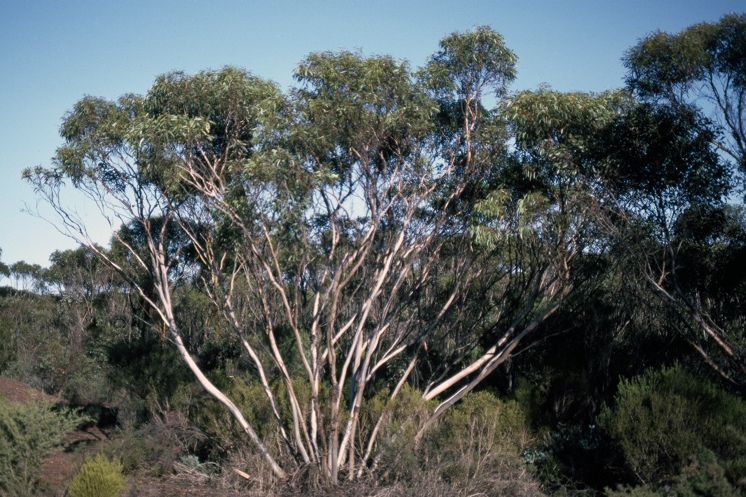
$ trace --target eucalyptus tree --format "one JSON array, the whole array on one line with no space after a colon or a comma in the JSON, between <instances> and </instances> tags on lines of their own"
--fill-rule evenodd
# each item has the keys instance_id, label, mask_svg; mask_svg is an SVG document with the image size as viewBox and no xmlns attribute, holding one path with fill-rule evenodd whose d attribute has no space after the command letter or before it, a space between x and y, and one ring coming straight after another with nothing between
<instances>
[{"instance_id":1,"label":"eucalyptus tree","mask_svg":"<svg viewBox=\"0 0 746 497\"><path fill-rule=\"evenodd\" d=\"M227 319L239 331L243 325L236 312L241 294L235 290L239 277L255 299L249 319L266 335L270 359L268 365L245 343L262 378L278 371L290 400L293 422L286 429L276 408L272 408L287 446L299 460L316 464L335 482L344 465L350 478L363 474L374 452L385 412L368 433L358 431L365 393L391 362L406 356L404 367L391 380L394 387L390 397L393 402L426 348L431 333L449 311L464 281L477 275L469 270L475 254L451 252L453 282L426 320L421 313L422 297L441 275L435 264L442 261L444 244L468 246L468 235L453 214L452 204L462 195L472 172L492 164L475 159L471 136L477 129L476 116L467 113L463 126L449 138L450 148L436 132L432 122L439 106L416 81L406 65L387 57L370 57L344 52L313 54L300 64L296 76L300 86L292 92L290 106L277 114L278 125L261 138L262 145L243 172L251 179L241 185L240 200L232 194L232 184L207 169L192 167L185 176L190 187L202 191L211 204L199 207L202 213L220 212L238 241L229 254L208 252L195 231L195 245L213 270L212 295L222 300ZM290 332L302 374L311 386L310 406L302 406L295 392L285 353L277 346L280 324ZM497 74L499 68L472 76L475 87L458 87L450 93L477 109L480 91L503 90L513 73ZM507 55L505 65L512 68L513 54L491 50L503 46L499 35L483 30L450 39L481 46L484 63ZM230 271L219 270L221 261L232 261ZM270 403L274 403L268 383L262 379ZM219 225L210 221L195 225ZM329 394L322 398L325 383Z\"/></svg>"},{"instance_id":2,"label":"eucalyptus tree","mask_svg":"<svg viewBox=\"0 0 746 497\"><path fill-rule=\"evenodd\" d=\"M10 270L8 266L0 260L0 275L2 275L8 277L10 276ZM0 248L0 256L2 255L2 251Z\"/></svg>"},{"instance_id":3,"label":"eucalyptus tree","mask_svg":"<svg viewBox=\"0 0 746 497\"><path fill-rule=\"evenodd\" d=\"M124 278L205 390L225 406L279 478L302 466L316 468L328 481L359 477L376 464L377 441L388 415L385 409L372 425L360 425L366 397L385 379L392 404L408 381L422 384L426 400L444 396L419 434L514 352L520 341L555 311L566 293L569 264L585 245L583 211L571 205L573 179L554 161L537 175L530 161L510 160L508 123L502 104L515 72L515 57L498 34L487 28L447 36L426 66L415 74L406 63L386 56L367 57L348 52L310 54L296 70L297 87L283 95L275 85L232 67L195 74L172 73L159 77L145 96L125 95L116 102L86 97L65 117L62 128L65 145L59 148L51 168L28 170L25 175L60 214L60 223ZM211 382L186 344L176 305L179 285L194 285L212 302L224 327L232 331L260 385L275 425L280 447L269 447L234 402ZM61 194L65 180L94 200L113 228L112 252L93 245L81 220L65 207ZM417 380L437 348L449 364ZM480 319L459 318L475 307L465 296L479 296L485 304ZM485 97L492 95L498 107L487 110ZM311 391L307 397L297 390L302 382ZM532 141L523 145L535 158ZM285 416L279 397L290 406ZM442 349L442 341L459 345ZM529 128L528 119L516 126Z\"/></svg>"},{"instance_id":4,"label":"eucalyptus tree","mask_svg":"<svg viewBox=\"0 0 746 497\"><path fill-rule=\"evenodd\" d=\"M714 145L716 133L694 109L662 105L638 104L627 112L618 116L599 134L595 152L598 158L608 192L613 196L613 221L605 225L619 247L626 247L627 253L645 279L648 286L676 316L683 337L714 370L729 381L742 387L746 378L746 366L743 333L733 321L717 310L738 294L736 290L729 297L707 285L708 276L697 282L691 276L702 272L698 268L712 263L710 256L702 252L706 240L710 239L712 251L739 251L740 241L718 232L718 222L709 229L713 236L703 238L694 235L692 216L700 215L713 221L733 209L723 204L733 185L732 167L722 159ZM698 260L691 258L695 244L703 258ZM721 273L716 264L709 267L710 276ZM731 230L736 224L737 217L731 217ZM723 248L733 242L729 250Z\"/></svg>"},{"instance_id":5,"label":"eucalyptus tree","mask_svg":"<svg viewBox=\"0 0 746 497\"><path fill-rule=\"evenodd\" d=\"M86 247L82 246L74 250L56 251L50 256L51 265L43 272L42 277L46 291L59 297L62 304L69 308L66 317L71 320L70 327L72 334L77 335L76 342L81 339L81 333L103 315L110 316L110 309L103 313L99 313L106 306L114 304L113 293L118 277L98 258L94 252Z\"/></svg>"},{"instance_id":6,"label":"eucalyptus tree","mask_svg":"<svg viewBox=\"0 0 746 497\"><path fill-rule=\"evenodd\" d=\"M182 74L176 73L160 77L146 97L126 95L115 102L89 96L77 103L64 119L60 132L66 143L58 149L51 168L27 170L24 174L57 212L63 229L86 246L122 276L158 321L186 364L206 391L225 406L254 443L278 476L286 475L236 405L207 378L186 347L174 314L173 289L185 271L177 271L179 258L175 257L168 237L179 220L177 214L180 207L193 198L180 191L177 165L182 156L207 151L219 156L223 153L231 159L219 163L221 167L235 166L234 149L247 146L246 136L259 124L261 111L272 109L265 102L281 96L275 86L229 67L216 73L202 73L194 78L194 88L213 92L179 93L184 103L214 111L205 117L182 113L160 114L153 112L153 106L165 97L160 89L189 80ZM83 220L64 204L61 187L66 180L96 204L114 232L112 242L125 256L116 258L93 243ZM134 229L118 230L121 225L133 227L141 236L137 239L127 235ZM216 142L213 146L210 134L211 126L216 126Z\"/></svg>"},{"instance_id":7,"label":"eucalyptus tree","mask_svg":"<svg viewBox=\"0 0 746 497\"><path fill-rule=\"evenodd\" d=\"M658 143L651 150L667 149L673 158L664 163L648 154L641 163L655 169L666 163L664 178L656 183L657 174L648 175L647 194L654 190L664 195L666 201L657 205L666 207L670 218L665 222L659 218L658 227L666 230L662 251L653 267L647 265L647 277L653 288L680 316L691 344L708 364L723 377L743 388L746 383L746 356L742 327L717 309L734 306L741 307L737 289L727 294L706 292L706 277L697 284L689 278L686 285L679 276L684 273L693 274L692 265L712 263L710 256L703 256L698 262L679 253L696 245L702 248L704 239L686 239L684 226L691 225L691 214L698 211L705 216L726 216L732 219L733 209L721 204L731 188L738 186L734 172L727 169L702 143L703 138L713 145L723 158L733 162L742 175L746 170L746 18L745 14L728 14L715 23L702 23L687 28L678 34L656 33L646 38L626 53L625 62L628 68L627 85L645 101L669 104L668 116L658 120L665 133L660 133L635 123L632 136L647 137L647 143ZM712 251L740 251L740 242L721 234L710 238ZM680 186L691 185L702 194L698 200L685 195L671 196L677 181ZM666 180L676 162L678 170L690 170L690 177L677 172L677 177ZM670 138L671 123L678 121L678 138ZM723 268L711 265L711 274L722 274ZM685 216L679 221L669 215L673 213ZM681 155L689 149L689 158ZM729 257L720 259L725 264Z\"/></svg>"},{"instance_id":8,"label":"eucalyptus tree","mask_svg":"<svg viewBox=\"0 0 746 497\"><path fill-rule=\"evenodd\" d=\"M9 266L9 276L11 280L12 286L25 291L31 291L44 292L44 287L43 276L44 268L37 264L31 264L22 260L14 263Z\"/></svg>"},{"instance_id":9,"label":"eucalyptus tree","mask_svg":"<svg viewBox=\"0 0 746 497\"><path fill-rule=\"evenodd\" d=\"M712 143L739 166L742 172L746 172L746 14L734 14L724 15L718 22L693 25L676 34L657 32L643 39L625 54L624 61L628 69L627 84L641 98L654 102L667 102L676 107L698 108L725 132L725 136L711 136Z\"/></svg>"}]
</instances>

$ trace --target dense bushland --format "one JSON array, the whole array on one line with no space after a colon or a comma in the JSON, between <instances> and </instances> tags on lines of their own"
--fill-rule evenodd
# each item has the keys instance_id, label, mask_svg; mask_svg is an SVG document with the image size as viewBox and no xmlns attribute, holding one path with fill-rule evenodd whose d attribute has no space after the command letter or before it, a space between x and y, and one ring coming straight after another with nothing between
<instances>
[{"instance_id":1,"label":"dense bushland","mask_svg":"<svg viewBox=\"0 0 746 497\"><path fill-rule=\"evenodd\" d=\"M161 75L146 95L126 95L115 102L86 96L63 118L63 142L50 168L29 169L24 175L59 213L62 226L84 243L86 228L60 200L66 183L92 198L122 225L107 247L90 244L53 255L48 269L21 263L0 266L15 285L0 292L0 373L59 395L116 430L90 467L117 459L125 472L167 476L174 471L251 492L324 492L334 488L394 495L595 495L742 495L746 490L746 337L744 329L746 218L741 204L728 203L742 186L744 136L731 106L702 107L681 95L742 103L746 88L737 63L746 20L736 15L674 35L655 34L627 52L628 89L597 94L548 90L509 92L517 60L500 35L485 27L444 37L437 52L418 71L393 58L344 52L311 54L297 67L297 87L284 94L273 84L238 68ZM80 475L93 486L96 475L87 465Z\"/></svg>"}]
</instances>

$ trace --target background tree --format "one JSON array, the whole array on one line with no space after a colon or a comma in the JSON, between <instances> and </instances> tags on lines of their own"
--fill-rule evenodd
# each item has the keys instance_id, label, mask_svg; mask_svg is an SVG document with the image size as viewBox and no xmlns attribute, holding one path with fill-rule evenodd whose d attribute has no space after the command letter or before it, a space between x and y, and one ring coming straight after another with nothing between
<instances>
[{"instance_id":1,"label":"background tree","mask_svg":"<svg viewBox=\"0 0 746 497\"><path fill-rule=\"evenodd\" d=\"M624 61L628 69L627 84L642 99L655 102L667 102L676 107L685 107L702 110L726 135L722 138L714 134L710 138L712 143L738 165L742 173L746 171L746 14L728 14L715 23L704 23L691 26L676 34L657 32L643 39L625 54Z\"/></svg>"},{"instance_id":2,"label":"background tree","mask_svg":"<svg viewBox=\"0 0 746 497\"><path fill-rule=\"evenodd\" d=\"M746 104L746 80L743 75L746 64L746 19L744 15L731 14L723 17L716 23L705 23L692 26L677 34L657 33L643 40L626 54L625 63L629 70L627 81L630 88L646 100L667 102L671 107L669 118L675 114L691 130L682 134L702 149L702 143L695 140L706 139L725 157L736 164L740 173L746 171L745 136ZM676 245L665 241L668 253L665 267L659 267L659 277L650 279L659 294L690 322L689 327L709 338L710 345L697 340L693 345L710 365L732 382L743 386L746 364L742 350L744 337L737 327L728 332L731 320L714 310L723 306L716 302L731 301L739 292L734 289L726 296L721 294L717 300L703 294L701 285L690 286L685 291L676 271L688 270L679 266L684 260L675 257L679 248L689 245L677 236ZM732 180L723 169L712 177L700 177L701 184L712 182L713 187L704 206L693 206L690 212L723 212L723 207L714 207L712 202L722 201L728 191L722 183ZM686 260L690 268L709 259L705 254L699 261ZM707 115L716 126L715 130L699 115ZM692 217L688 215L678 226L689 223ZM736 242L731 250L739 250ZM698 165L692 171L702 170Z\"/></svg>"},{"instance_id":3,"label":"background tree","mask_svg":"<svg viewBox=\"0 0 746 497\"><path fill-rule=\"evenodd\" d=\"M44 287L42 275L43 269L39 264L30 264L23 261L17 261L8 268L12 286L27 291L34 291L32 290L44 291Z\"/></svg>"},{"instance_id":4,"label":"background tree","mask_svg":"<svg viewBox=\"0 0 746 497\"><path fill-rule=\"evenodd\" d=\"M686 219L691 219L692 212L723 212L725 198L731 187L732 178L728 165L721 160L713 145L714 133L692 109L642 104L617 118L606 129L598 152L603 159L607 186L613 194L613 214L620 222L611 221L607 225L618 242L626 246L645 276L648 285L677 315L686 331L683 335L706 362L724 377L740 385L745 371L741 348L742 333L734 330L726 331L727 325L713 312L720 304L711 305L713 296L703 295L704 287L690 279L685 287L679 275L680 271L695 271L708 259L680 259L680 251L688 245L681 230Z\"/></svg>"},{"instance_id":5,"label":"background tree","mask_svg":"<svg viewBox=\"0 0 746 497\"><path fill-rule=\"evenodd\" d=\"M473 284L462 291L456 316L474 318L458 322L459 340L446 333L440 344L453 343L458 355L446 349L438 351L445 356L434 378L444 378L426 385L424 398L429 399L445 394L428 423L478 385L523 346L526 338L559 309L572 290L572 266L591 240L587 231L590 225L589 205L582 200L589 193L577 166L578 156L559 152L572 132L563 137L561 132L572 119L582 120L579 114L590 108L605 108L601 98L597 103L589 96L586 107L576 106L579 97L546 92L522 92L491 114L484 112L480 122L486 127L473 134L491 140L490 126L499 121L510 125L516 137L517 150L511 157L505 149L497 150L478 140L474 141L474 160L486 159L489 171L482 176L481 195L475 195L469 229L484 256L478 263L483 272ZM592 119L585 119L583 125L594 126ZM556 138L551 144L546 141L547 136Z\"/></svg>"},{"instance_id":6,"label":"background tree","mask_svg":"<svg viewBox=\"0 0 746 497\"><path fill-rule=\"evenodd\" d=\"M2 262L0 262L0 274L6 277L10 277L10 270L6 264ZM2 250L0 248L0 255L2 254Z\"/></svg>"}]
</instances>

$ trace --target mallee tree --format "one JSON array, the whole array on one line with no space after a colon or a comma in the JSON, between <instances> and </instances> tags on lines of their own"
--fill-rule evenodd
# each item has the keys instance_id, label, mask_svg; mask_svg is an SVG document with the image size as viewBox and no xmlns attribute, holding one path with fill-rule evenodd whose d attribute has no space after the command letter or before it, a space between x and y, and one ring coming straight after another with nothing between
<instances>
[{"instance_id":1,"label":"mallee tree","mask_svg":"<svg viewBox=\"0 0 746 497\"><path fill-rule=\"evenodd\" d=\"M515 57L498 33L484 27L443 38L439 49L418 72L392 57L326 52L309 55L296 70L297 87L284 94L275 84L233 67L190 75L176 72L160 76L145 96L125 95L115 102L86 96L65 117L60 131L64 140L50 167L27 170L24 175L59 214L59 224L120 276L127 289L147 310L141 317L164 334L205 391L224 406L278 477L308 466L330 482L361 477L378 466L381 437L397 438L402 427L386 427L394 403L408 383L420 392L429 409L410 443L418 444L438 418L522 348L584 282L573 275L580 259L606 253L603 224L613 203L594 140L636 105L623 91L596 95L539 91L508 96L507 88L515 76ZM232 398L211 379L189 348L177 309L184 287L208 299L222 328L231 331L247 365L241 373L261 387L263 398L253 399L272 413L273 433L260 432ZM91 241L84 224L62 201L66 181L94 201L114 231L110 250ZM369 398L384 395L389 402L370 422L366 409Z\"/></svg>"}]
</instances>

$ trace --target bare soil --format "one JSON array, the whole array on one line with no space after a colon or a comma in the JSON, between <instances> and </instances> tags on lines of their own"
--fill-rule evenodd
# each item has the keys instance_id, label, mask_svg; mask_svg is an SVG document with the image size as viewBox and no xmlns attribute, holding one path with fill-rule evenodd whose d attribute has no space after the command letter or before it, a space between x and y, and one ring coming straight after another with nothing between
<instances>
[{"instance_id":1,"label":"bare soil","mask_svg":"<svg viewBox=\"0 0 746 497\"><path fill-rule=\"evenodd\" d=\"M63 401L60 398L48 395L24 383L14 380L8 378L0 377L0 395L7 400L11 402L24 404L35 400L48 401L54 403L59 403Z\"/></svg>"}]
</instances>

